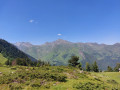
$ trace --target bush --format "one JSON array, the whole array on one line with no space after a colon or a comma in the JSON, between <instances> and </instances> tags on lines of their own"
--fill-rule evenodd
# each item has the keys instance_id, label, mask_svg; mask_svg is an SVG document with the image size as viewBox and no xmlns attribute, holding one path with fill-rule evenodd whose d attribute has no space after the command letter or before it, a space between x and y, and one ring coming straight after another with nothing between
<instances>
[{"instance_id":1,"label":"bush","mask_svg":"<svg viewBox=\"0 0 120 90\"><path fill-rule=\"evenodd\" d=\"M11 70L16 70L16 68L14 67L12 67Z\"/></svg>"},{"instance_id":2,"label":"bush","mask_svg":"<svg viewBox=\"0 0 120 90\"><path fill-rule=\"evenodd\" d=\"M24 88L20 85L14 84L10 84L9 86L10 90L22 90Z\"/></svg>"},{"instance_id":3,"label":"bush","mask_svg":"<svg viewBox=\"0 0 120 90\"><path fill-rule=\"evenodd\" d=\"M95 89L100 90L101 90L106 88L107 87L101 84L96 84L91 82L81 83L82 82L75 84L74 83L73 88L74 88L82 90L97 90Z\"/></svg>"},{"instance_id":4,"label":"bush","mask_svg":"<svg viewBox=\"0 0 120 90\"><path fill-rule=\"evenodd\" d=\"M51 79L53 79L55 81L65 82L67 77L63 75L59 74L60 75L56 74L51 74Z\"/></svg>"},{"instance_id":5,"label":"bush","mask_svg":"<svg viewBox=\"0 0 120 90\"><path fill-rule=\"evenodd\" d=\"M61 73L65 70L61 68L57 68L57 70L60 74Z\"/></svg>"},{"instance_id":6,"label":"bush","mask_svg":"<svg viewBox=\"0 0 120 90\"><path fill-rule=\"evenodd\" d=\"M41 86L40 83L35 83L31 84L31 87L40 87Z\"/></svg>"},{"instance_id":7,"label":"bush","mask_svg":"<svg viewBox=\"0 0 120 90\"><path fill-rule=\"evenodd\" d=\"M75 75L78 76L80 78L87 78L89 77L85 74L81 73Z\"/></svg>"},{"instance_id":8,"label":"bush","mask_svg":"<svg viewBox=\"0 0 120 90\"><path fill-rule=\"evenodd\" d=\"M114 80L107 80L107 83L115 84L119 84Z\"/></svg>"},{"instance_id":9,"label":"bush","mask_svg":"<svg viewBox=\"0 0 120 90\"><path fill-rule=\"evenodd\" d=\"M50 89L50 85L48 84L44 86L45 88Z\"/></svg>"}]
</instances>

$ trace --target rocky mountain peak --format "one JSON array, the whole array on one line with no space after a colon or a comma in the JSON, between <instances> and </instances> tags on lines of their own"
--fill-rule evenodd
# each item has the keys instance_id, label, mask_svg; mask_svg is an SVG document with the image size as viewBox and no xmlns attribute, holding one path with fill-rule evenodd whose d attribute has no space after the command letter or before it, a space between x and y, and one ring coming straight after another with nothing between
<instances>
[{"instance_id":1,"label":"rocky mountain peak","mask_svg":"<svg viewBox=\"0 0 120 90\"><path fill-rule=\"evenodd\" d=\"M59 44L68 44L73 43L66 40L60 39L57 40L52 43Z\"/></svg>"},{"instance_id":2,"label":"rocky mountain peak","mask_svg":"<svg viewBox=\"0 0 120 90\"><path fill-rule=\"evenodd\" d=\"M20 47L22 46L27 47L32 47L33 45L29 42L18 42L14 44L15 46Z\"/></svg>"}]
</instances>

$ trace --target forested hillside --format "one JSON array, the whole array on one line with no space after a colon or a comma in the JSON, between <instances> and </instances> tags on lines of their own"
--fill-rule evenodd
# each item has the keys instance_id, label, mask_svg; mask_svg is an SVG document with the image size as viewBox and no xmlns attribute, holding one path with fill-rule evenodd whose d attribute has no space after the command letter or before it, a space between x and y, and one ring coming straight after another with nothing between
<instances>
[{"instance_id":1,"label":"forested hillside","mask_svg":"<svg viewBox=\"0 0 120 90\"><path fill-rule=\"evenodd\" d=\"M16 59L17 58L23 58L27 60L33 59L34 61L35 59L21 51L15 46L8 42L2 39L0 39L0 63L6 63L4 62L8 60L12 61Z\"/></svg>"}]
</instances>

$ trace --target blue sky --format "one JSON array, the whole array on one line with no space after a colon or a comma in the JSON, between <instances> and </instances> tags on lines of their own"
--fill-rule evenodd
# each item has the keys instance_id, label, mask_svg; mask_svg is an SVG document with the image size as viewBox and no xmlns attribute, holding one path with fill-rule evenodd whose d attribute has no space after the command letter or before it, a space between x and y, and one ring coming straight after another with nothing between
<instances>
[{"instance_id":1,"label":"blue sky","mask_svg":"<svg viewBox=\"0 0 120 90\"><path fill-rule=\"evenodd\" d=\"M30 42L34 44L42 44L48 41L48 42L53 41L59 38L74 42L95 42L100 43L113 44L119 42L120 42L120 0L0 0L0 38L2 38L12 43L19 42Z\"/></svg>"}]
</instances>

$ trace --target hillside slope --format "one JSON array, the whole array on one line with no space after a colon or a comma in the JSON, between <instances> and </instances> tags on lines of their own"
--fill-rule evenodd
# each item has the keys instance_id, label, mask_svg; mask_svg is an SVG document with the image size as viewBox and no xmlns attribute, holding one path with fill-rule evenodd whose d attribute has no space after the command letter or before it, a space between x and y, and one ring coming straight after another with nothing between
<instances>
[{"instance_id":1,"label":"hillside slope","mask_svg":"<svg viewBox=\"0 0 120 90\"><path fill-rule=\"evenodd\" d=\"M53 42L48 42L42 45L32 45L32 44L23 42L18 44L15 44L19 49L28 54L32 56L37 59L42 59L42 60L51 62L52 64L61 65L65 65L69 64L67 63L71 55L76 55L80 57L80 60L82 63L84 67L86 62L93 63L95 61L97 61L99 65L100 69L106 69L108 65L113 67L117 64L116 63L120 62L120 44L118 43L113 45L109 45L93 43L73 43L65 40L59 39Z\"/></svg>"},{"instance_id":2,"label":"hillside slope","mask_svg":"<svg viewBox=\"0 0 120 90\"><path fill-rule=\"evenodd\" d=\"M7 59L12 60L16 59L17 58L22 58L31 59L35 60L35 59L28 55L23 52L17 48L17 47L10 43L2 39L0 39L0 63L4 63Z\"/></svg>"},{"instance_id":3,"label":"hillside slope","mask_svg":"<svg viewBox=\"0 0 120 90\"><path fill-rule=\"evenodd\" d=\"M0 90L120 90L120 79L119 77L120 73L118 72L101 72L97 73L93 72L80 71L78 68L63 66L53 66L35 67L15 66L13 70L13 67L0 67L0 71L4 74L2 75L0 75Z\"/></svg>"}]
</instances>

